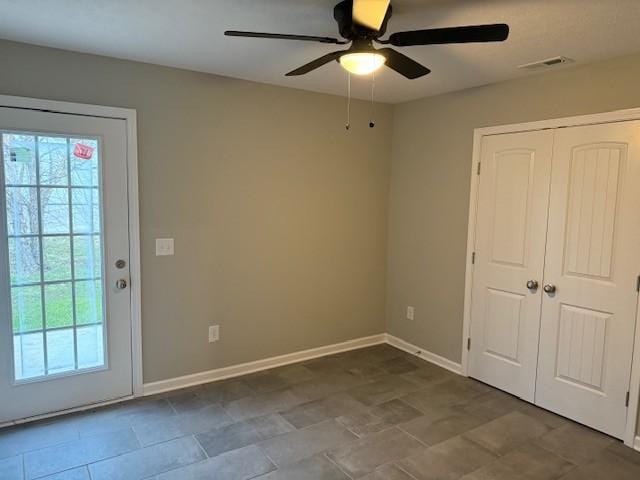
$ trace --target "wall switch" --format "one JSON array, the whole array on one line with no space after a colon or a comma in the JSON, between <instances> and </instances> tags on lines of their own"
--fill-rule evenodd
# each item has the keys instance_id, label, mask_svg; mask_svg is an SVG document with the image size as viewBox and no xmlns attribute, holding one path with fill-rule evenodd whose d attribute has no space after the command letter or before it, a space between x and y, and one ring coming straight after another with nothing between
<instances>
[{"instance_id":1,"label":"wall switch","mask_svg":"<svg viewBox=\"0 0 640 480\"><path fill-rule=\"evenodd\" d=\"M208 337L209 344L215 342L219 340L219 328L218 324L213 326L209 326Z\"/></svg>"},{"instance_id":2,"label":"wall switch","mask_svg":"<svg viewBox=\"0 0 640 480\"><path fill-rule=\"evenodd\" d=\"M156 256L165 256L174 255L174 238L165 238L163 239L156 239Z\"/></svg>"},{"instance_id":3,"label":"wall switch","mask_svg":"<svg viewBox=\"0 0 640 480\"><path fill-rule=\"evenodd\" d=\"M406 312L406 318L409 320L414 320L414 307L412 306L408 306Z\"/></svg>"}]
</instances>

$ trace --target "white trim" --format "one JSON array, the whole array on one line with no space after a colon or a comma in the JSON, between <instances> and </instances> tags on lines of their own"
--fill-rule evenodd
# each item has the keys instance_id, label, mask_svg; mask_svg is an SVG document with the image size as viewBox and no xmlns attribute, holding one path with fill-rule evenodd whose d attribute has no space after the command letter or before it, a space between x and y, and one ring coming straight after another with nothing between
<instances>
[{"instance_id":1,"label":"white trim","mask_svg":"<svg viewBox=\"0 0 640 480\"><path fill-rule=\"evenodd\" d=\"M640 108L553 119L516 124L478 128L474 130L473 150L471 167L472 171L467 246L467 265L465 279L464 306L461 373L468 376L469 364L469 358L466 343L470 334L471 322L471 296L473 276L473 267L471 263L471 255L475 248L476 217L479 181L479 177L476 173L477 164L480 160L482 137L486 136L558 128L640 120ZM638 415L640 392L640 298L636 321L636 334L630 384L630 402L627 414L627 423L624 440L626 446L632 447L637 440L636 434L638 422Z\"/></svg>"},{"instance_id":2,"label":"white trim","mask_svg":"<svg viewBox=\"0 0 640 480\"><path fill-rule=\"evenodd\" d=\"M634 441L633 448L638 451L640 451L640 436L636 436Z\"/></svg>"},{"instance_id":3,"label":"white trim","mask_svg":"<svg viewBox=\"0 0 640 480\"><path fill-rule=\"evenodd\" d=\"M386 336L388 344L436 365L455 373L463 376L462 365L453 361L421 348L392 335L388 334Z\"/></svg>"},{"instance_id":4,"label":"white trim","mask_svg":"<svg viewBox=\"0 0 640 480\"><path fill-rule=\"evenodd\" d=\"M144 395L151 395L211 382L226 379L307 360L374 345L386 343L386 334L379 334L371 336L355 339L340 343L315 348L278 356L212 370L150 383L144 384Z\"/></svg>"},{"instance_id":5,"label":"white trim","mask_svg":"<svg viewBox=\"0 0 640 480\"><path fill-rule=\"evenodd\" d=\"M57 113L119 119L125 120L127 135L127 169L128 185L130 264L132 344L132 391L134 396L140 396L143 392L143 382L141 316L141 280L140 257L140 227L139 212L137 134L137 117L136 110L123 108L102 106L14 96L0 95L0 105L4 107L46 111Z\"/></svg>"}]
</instances>

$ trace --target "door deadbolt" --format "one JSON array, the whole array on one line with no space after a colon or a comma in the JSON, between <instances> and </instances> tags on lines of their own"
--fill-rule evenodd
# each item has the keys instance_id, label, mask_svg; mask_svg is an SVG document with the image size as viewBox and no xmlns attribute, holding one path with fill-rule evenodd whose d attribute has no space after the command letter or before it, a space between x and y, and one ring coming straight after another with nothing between
<instances>
[{"instance_id":1,"label":"door deadbolt","mask_svg":"<svg viewBox=\"0 0 640 480\"><path fill-rule=\"evenodd\" d=\"M126 261L122 259L120 259L115 262L115 264L116 268L121 269L123 269L126 265Z\"/></svg>"}]
</instances>

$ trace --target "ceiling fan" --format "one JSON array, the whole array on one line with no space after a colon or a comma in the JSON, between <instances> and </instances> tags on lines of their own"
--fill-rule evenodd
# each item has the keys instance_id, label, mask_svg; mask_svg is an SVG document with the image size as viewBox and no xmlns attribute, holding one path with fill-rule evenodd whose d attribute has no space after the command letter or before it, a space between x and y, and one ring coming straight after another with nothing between
<instances>
[{"instance_id":1,"label":"ceiling fan","mask_svg":"<svg viewBox=\"0 0 640 480\"><path fill-rule=\"evenodd\" d=\"M328 37L229 30L224 33L228 36L307 41L340 45L351 44L348 49L329 53L286 74L288 76L304 75L334 60L338 61L344 69L352 73L362 75L372 73L384 65L409 79L419 78L430 73L428 68L392 48L375 48L374 43L399 47L427 45L484 42L497 42L507 40L509 33L509 26L505 24L478 25L418 30L392 33L387 39L380 39L384 35L393 10L389 0L343 0L334 7L334 18L338 24L340 34L344 40Z\"/></svg>"}]
</instances>

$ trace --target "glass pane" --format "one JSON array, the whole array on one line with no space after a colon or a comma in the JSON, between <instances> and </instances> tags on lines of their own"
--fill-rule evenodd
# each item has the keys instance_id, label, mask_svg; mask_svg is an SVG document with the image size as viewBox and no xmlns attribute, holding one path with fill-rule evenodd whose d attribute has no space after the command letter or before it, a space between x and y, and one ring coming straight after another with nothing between
<instances>
[{"instance_id":1,"label":"glass pane","mask_svg":"<svg viewBox=\"0 0 640 480\"><path fill-rule=\"evenodd\" d=\"M100 206L98 189L90 188L72 188L73 220L73 227L74 233L95 233L100 232Z\"/></svg>"},{"instance_id":2,"label":"glass pane","mask_svg":"<svg viewBox=\"0 0 640 480\"><path fill-rule=\"evenodd\" d=\"M73 186L91 186L95 187L99 186L99 175L98 142L94 139L70 139L71 182Z\"/></svg>"},{"instance_id":3,"label":"glass pane","mask_svg":"<svg viewBox=\"0 0 640 480\"><path fill-rule=\"evenodd\" d=\"M74 329L71 328L67 329L55 330L46 332L47 348L47 354L48 374L55 374L75 369L75 360Z\"/></svg>"},{"instance_id":4,"label":"glass pane","mask_svg":"<svg viewBox=\"0 0 640 480\"><path fill-rule=\"evenodd\" d=\"M102 298L102 283L100 279L95 281L86 281L76 282L75 286L76 302L76 314L77 324L86 324L101 323L103 319Z\"/></svg>"},{"instance_id":5,"label":"glass pane","mask_svg":"<svg viewBox=\"0 0 640 480\"><path fill-rule=\"evenodd\" d=\"M78 368L92 368L102 366L104 362L103 328L101 325L93 326L81 327L77 329Z\"/></svg>"},{"instance_id":6,"label":"glass pane","mask_svg":"<svg viewBox=\"0 0 640 480\"><path fill-rule=\"evenodd\" d=\"M7 187L6 191L7 207L7 223L9 235L27 235L39 233L38 221L38 211L37 188L27 187Z\"/></svg>"},{"instance_id":7,"label":"glass pane","mask_svg":"<svg viewBox=\"0 0 640 480\"><path fill-rule=\"evenodd\" d=\"M55 328L73 325L73 307L71 287L71 283L55 284L45 285L45 320L46 328Z\"/></svg>"},{"instance_id":8,"label":"glass pane","mask_svg":"<svg viewBox=\"0 0 640 480\"><path fill-rule=\"evenodd\" d=\"M44 269L44 280L48 281L71 280L71 252L70 237L65 236L59 237L42 237Z\"/></svg>"},{"instance_id":9,"label":"glass pane","mask_svg":"<svg viewBox=\"0 0 640 480\"><path fill-rule=\"evenodd\" d=\"M102 253L100 189L100 147L98 139L9 133L0 132L1 148L5 181L12 325L14 337L14 359L15 379L20 380L101 366L105 364L104 337L104 309L102 277Z\"/></svg>"},{"instance_id":10,"label":"glass pane","mask_svg":"<svg viewBox=\"0 0 640 480\"><path fill-rule=\"evenodd\" d=\"M8 185L36 185L35 139L32 135L2 134L2 140L3 156L4 160L5 182Z\"/></svg>"},{"instance_id":11,"label":"glass pane","mask_svg":"<svg viewBox=\"0 0 640 480\"><path fill-rule=\"evenodd\" d=\"M8 238L10 269L10 281L12 285L40 282L40 260L39 239L36 237L24 237L20 238Z\"/></svg>"},{"instance_id":12,"label":"glass pane","mask_svg":"<svg viewBox=\"0 0 640 480\"><path fill-rule=\"evenodd\" d=\"M13 333L22 333L34 330L42 329L42 309L41 288L40 284L35 286L21 287L14 287L11 289Z\"/></svg>"},{"instance_id":13,"label":"glass pane","mask_svg":"<svg viewBox=\"0 0 640 480\"><path fill-rule=\"evenodd\" d=\"M62 234L69 233L69 217L68 192L68 188L40 188L40 195L42 214L42 229L44 234Z\"/></svg>"},{"instance_id":14,"label":"glass pane","mask_svg":"<svg viewBox=\"0 0 640 480\"><path fill-rule=\"evenodd\" d=\"M44 357L43 334L42 332L14 336L14 354L15 380L23 380L44 375L46 373Z\"/></svg>"},{"instance_id":15,"label":"glass pane","mask_svg":"<svg viewBox=\"0 0 640 480\"><path fill-rule=\"evenodd\" d=\"M74 266L76 279L89 279L98 278L102 276L101 254L100 235L85 235L83 236L74 236Z\"/></svg>"},{"instance_id":16,"label":"glass pane","mask_svg":"<svg viewBox=\"0 0 640 480\"><path fill-rule=\"evenodd\" d=\"M38 182L42 185L68 185L68 174L67 157L68 147L66 138L54 137L38 137L39 174L40 178Z\"/></svg>"}]
</instances>

